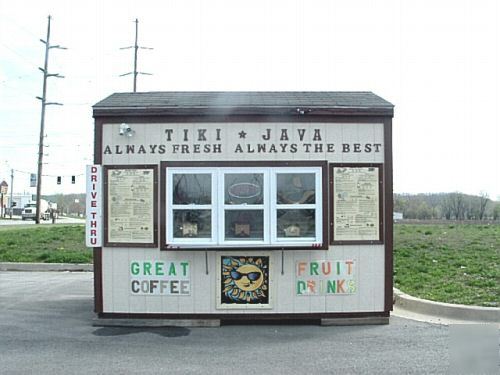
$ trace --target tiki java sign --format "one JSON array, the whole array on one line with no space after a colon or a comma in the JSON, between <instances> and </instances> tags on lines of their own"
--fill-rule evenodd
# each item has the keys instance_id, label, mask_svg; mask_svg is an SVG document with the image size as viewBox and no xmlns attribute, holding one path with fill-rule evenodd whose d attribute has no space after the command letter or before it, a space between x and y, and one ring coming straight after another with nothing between
<instances>
[{"instance_id":1,"label":"tiki java sign","mask_svg":"<svg viewBox=\"0 0 500 375\"><path fill-rule=\"evenodd\" d=\"M102 167L99 165L88 165L86 176L87 180L86 183L87 187L86 200L86 247L98 247L102 246Z\"/></svg>"},{"instance_id":2,"label":"tiki java sign","mask_svg":"<svg viewBox=\"0 0 500 375\"><path fill-rule=\"evenodd\" d=\"M163 127L161 142L155 143L135 143L131 139L129 144L104 144L103 155L140 154L156 154L160 155L171 154L180 154L184 155L197 154L232 154L236 155L247 154L261 155L268 154L354 154L362 154L383 153L383 143L365 142L335 142L341 138L341 134L332 134L326 127L310 128L291 126L287 128L280 125L273 128L267 127L262 128L245 126L238 127L207 129L209 128L188 129ZM140 132L142 126L134 126L134 132Z\"/></svg>"}]
</instances>

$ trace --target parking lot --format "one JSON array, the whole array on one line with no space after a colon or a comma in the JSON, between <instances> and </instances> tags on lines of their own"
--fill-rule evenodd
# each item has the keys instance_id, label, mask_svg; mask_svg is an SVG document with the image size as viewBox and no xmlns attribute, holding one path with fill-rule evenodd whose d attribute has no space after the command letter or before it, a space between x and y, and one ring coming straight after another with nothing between
<instances>
[{"instance_id":1,"label":"parking lot","mask_svg":"<svg viewBox=\"0 0 500 375\"><path fill-rule=\"evenodd\" d=\"M181 328L177 327L143 328L94 327L92 273L46 272L1 272L0 277L0 367L5 374L46 373L54 374L93 373L195 373L274 373L290 374L319 373L394 373L447 373L449 359L448 348L448 327L393 317L389 326L360 326L326 327L306 325L293 326L277 325L227 326L217 328Z\"/></svg>"}]
</instances>

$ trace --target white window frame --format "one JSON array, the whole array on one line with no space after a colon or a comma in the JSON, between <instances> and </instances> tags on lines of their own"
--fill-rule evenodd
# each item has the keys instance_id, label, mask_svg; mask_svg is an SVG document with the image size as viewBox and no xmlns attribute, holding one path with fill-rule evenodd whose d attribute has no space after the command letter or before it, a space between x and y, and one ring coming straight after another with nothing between
<instances>
[{"instance_id":1,"label":"white window frame","mask_svg":"<svg viewBox=\"0 0 500 375\"><path fill-rule=\"evenodd\" d=\"M217 238L216 233L217 229L214 223L214 215L216 215L217 199L216 189L217 189L216 173L210 168L186 168L173 167L167 168L166 195L167 211L166 212L167 234L166 239L168 244L172 244L180 246L212 246L217 245L216 238ZM211 205L198 205L194 204L182 205L173 205L173 198L172 189L173 185L173 174L211 174ZM194 209L205 210L211 210L211 238L174 238L174 219L173 210L192 210Z\"/></svg>"},{"instance_id":2,"label":"white window frame","mask_svg":"<svg viewBox=\"0 0 500 375\"><path fill-rule=\"evenodd\" d=\"M223 246L262 246L269 245L269 231L266 230L269 224L269 204L265 202L269 202L269 173L268 168L255 168L249 167L237 168L227 167L225 168L218 168L218 180L220 187L218 190L220 204L217 208L218 213L219 243ZM228 205L225 204L225 174L263 174L263 203L259 205L248 204ZM225 240L225 216L226 210L263 210L263 240Z\"/></svg>"},{"instance_id":3,"label":"white window frame","mask_svg":"<svg viewBox=\"0 0 500 375\"><path fill-rule=\"evenodd\" d=\"M313 245L319 245L323 243L322 239L323 229L322 206L322 167L277 167L273 169L271 185L271 235L271 243L275 245L289 246L298 245L304 243ZM306 174L315 174L315 204L278 204L277 199L277 174L299 174L301 173ZM290 210L294 209L298 210L303 209L315 209L315 237L293 237L292 241L285 237L278 237L277 228L277 212L279 209Z\"/></svg>"},{"instance_id":4,"label":"white window frame","mask_svg":"<svg viewBox=\"0 0 500 375\"><path fill-rule=\"evenodd\" d=\"M296 167L292 166L286 167L253 167L249 166L235 167L166 167L166 187L165 191L167 209L165 210L166 240L169 248L249 248L261 248L272 247L276 248L291 247L317 247L323 244L323 193L323 168L319 166L304 166ZM211 174L211 205L173 205L172 183L174 174ZM298 173L315 174L315 204L277 204L277 175L282 173ZM225 205L225 174L263 174L263 205L246 204ZM225 240L225 210L263 210L263 240ZM174 228L173 211L181 209L211 209L211 238L174 238L173 233ZM278 237L277 228L277 213L278 209L315 209L315 237L296 237L290 238Z\"/></svg>"}]
</instances>

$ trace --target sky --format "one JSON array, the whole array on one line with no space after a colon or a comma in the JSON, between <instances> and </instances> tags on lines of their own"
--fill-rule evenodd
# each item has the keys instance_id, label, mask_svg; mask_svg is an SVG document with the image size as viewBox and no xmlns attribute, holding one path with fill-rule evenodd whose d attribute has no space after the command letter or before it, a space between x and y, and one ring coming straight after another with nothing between
<instances>
[{"instance_id":1,"label":"sky","mask_svg":"<svg viewBox=\"0 0 500 375\"><path fill-rule=\"evenodd\" d=\"M138 91L213 90L372 91L395 105L393 125L394 192L401 193L461 192L471 194L487 193L493 199L500 200L500 132L499 128L500 82L500 6L498 0L349 0L252 0L193 0L136 1L88 0L84 2L0 0L0 179L10 183L10 170L14 168L14 193L35 192L29 185L29 173L36 173L41 104L35 97L42 94L42 74L37 67L43 66L44 46L38 39L46 39L47 15L52 15L51 44L65 46L67 50L51 49L48 73L59 73L67 78L49 80L47 100L65 104L47 107L42 194L85 192L85 166L93 161L93 122L91 106L112 93L132 91L132 76L119 77L133 69L133 50L119 50L134 43L134 19L139 18L139 45L155 49L139 51L139 70L154 75L138 77ZM57 176L63 176L61 185L56 184ZM76 184L71 184L71 175L76 175Z\"/></svg>"}]
</instances>

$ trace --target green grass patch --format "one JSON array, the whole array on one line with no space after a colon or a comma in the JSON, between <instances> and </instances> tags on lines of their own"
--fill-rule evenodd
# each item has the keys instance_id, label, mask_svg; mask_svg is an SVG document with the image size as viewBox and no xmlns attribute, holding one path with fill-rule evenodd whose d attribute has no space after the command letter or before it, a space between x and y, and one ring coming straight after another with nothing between
<instances>
[{"instance_id":1,"label":"green grass patch","mask_svg":"<svg viewBox=\"0 0 500 375\"><path fill-rule=\"evenodd\" d=\"M496 307L500 307L500 225L477 225L471 224L433 225L395 224L394 229L394 283L396 287L411 295L429 300L460 304Z\"/></svg>"},{"instance_id":2,"label":"green grass patch","mask_svg":"<svg viewBox=\"0 0 500 375\"><path fill-rule=\"evenodd\" d=\"M85 246L85 242L84 233L85 229L83 225L52 225L34 226L32 225L28 227L5 227L0 230L0 262L29 262L52 263L92 263L92 251Z\"/></svg>"}]
</instances>

